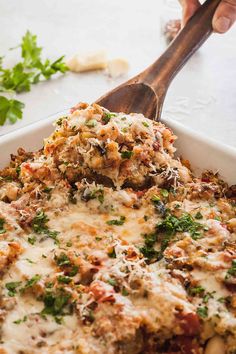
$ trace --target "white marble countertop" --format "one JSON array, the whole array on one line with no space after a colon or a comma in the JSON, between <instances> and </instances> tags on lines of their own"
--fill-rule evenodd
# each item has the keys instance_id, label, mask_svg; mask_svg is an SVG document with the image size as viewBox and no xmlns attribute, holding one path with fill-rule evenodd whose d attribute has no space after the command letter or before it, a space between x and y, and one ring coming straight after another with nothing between
<instances>
[{"instance_id":1,"label":"white marble countertop","mask_svg":"<svg viewBox=\"0 0 236 354\"><path fill-rule=\"evenodd\" d=\"M160 34L161 21L163 5L161 0L119 0L40 0L0 0L0 26L1 30L0 43L0 56L7 53L8 48L16 46L27 29L38 35L39 44L44 47L44 54L52 59L63 54L69 56L78 51L90 51L96 49L106 49L110 58L123 57L130 62L130 70L128 76L122 79L112 80L100 72L81 74L69 73L62 77L41 83L33 87L31 92L18 95L18 99L26 103L23 120L14 125L6 125L0 128L0 135L46 117L51 114L72 106L79 101L86 101L90 102L128 78L142 70L158 57L166 46ZM164 116L174 119L202 133L226 144L236 147L236 27L224 36L213 35L203 47L190 61L176 78L169 89L164 108ZM5 63L13 64L18 60L19 50L8 52Z\"/></svg>"}]
</instances>

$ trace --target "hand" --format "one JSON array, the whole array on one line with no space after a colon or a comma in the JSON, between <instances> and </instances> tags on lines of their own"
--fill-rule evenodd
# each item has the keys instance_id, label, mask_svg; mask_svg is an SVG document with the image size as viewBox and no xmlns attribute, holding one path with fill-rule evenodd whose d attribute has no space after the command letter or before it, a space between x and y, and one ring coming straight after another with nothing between
<instances>
[{"instance_id":1,"label":"hand","mask_svg":"<svg viewBox=\"0 0 236 354\"><path fill-rule=\"evenodd\" d=\"M219 33L223 33L227 32L236 20L236 0L222 0L222 1L219 5L214 15L213 21L212 23L214 31ZM187 22L187 21L194 13L199 7L201 3L197 0L179 0L183 8L183 21L182 19L183 25Z\"/></svg>"}]
</instances>

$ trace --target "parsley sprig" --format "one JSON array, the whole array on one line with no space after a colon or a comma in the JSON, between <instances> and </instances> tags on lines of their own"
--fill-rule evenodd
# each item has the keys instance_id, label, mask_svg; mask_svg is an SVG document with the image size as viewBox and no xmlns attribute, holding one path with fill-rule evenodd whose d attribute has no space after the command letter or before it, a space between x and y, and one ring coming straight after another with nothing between
<instances>
[{"instance_id":1,"label":"parsley sprig","mask_svg":"<svg viewBox=\"0 0 236 354\"><path fill-rule=\"evenodd\" d=\"M47 221L48 223L49 219L42 209L41 211L38 211L32 221L32 224L31 224L33 231L37 234L43 234L54 240L57 245L59 242L57 238L59 232L50 230L48 226L47 225Z\"/></svg>"},{"instance_id":2,"label":"parsley sprig","mask_svg":"<svg viewBox=\"0 0 236 354\"><path fill-rule=\"evenodd\" d=\"M20 46L16 46L21 48L21 53L22 61L18 63L11 68L4 68L2 64L4 58L0 57L0 92L5 92L18 93L30 91L31 85L36 84L43 79L43 80L47 80L57 73L61 73L64 74L68 69L64 61L64 55L54 61L48 60L50 59L43 60L41 56L42 52L42 47L39 47L37 43L37 36L28 31L23 37ZM19 119L22 119L24 103L14 99L9 99L3 96L0 96L0 125L3 125L7 121L13 124Z\"/></svg>"},{"instance_id":3,"label":"parsley sprig","mask_svg":"<svg viewBox=\"0 0 236 354\"><path fill-rule=\"evenodd\" d=\"M139 249L148 260L148 262L152 262L160 259L163 257L163 253L168 246L172 238L179 232L189 232L191 237L195 240L201 237L201 231L205 227L200 223L195 221L191 215L187 213L184 214L178 218L175 216L167 212L168 213L164 213L164 219L158 223L153 233L149 234L144 234L144 246ZM151 199L155 206L160 202L160 198L155 196ZM160 244L158 251L154 247L157 242Z\"/></svg>"}]
</instances>

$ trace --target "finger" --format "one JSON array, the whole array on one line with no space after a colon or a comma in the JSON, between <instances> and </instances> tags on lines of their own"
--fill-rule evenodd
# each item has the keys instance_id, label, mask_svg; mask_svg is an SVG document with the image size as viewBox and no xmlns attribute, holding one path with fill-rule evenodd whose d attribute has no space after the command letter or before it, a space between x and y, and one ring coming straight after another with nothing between
<instances>
[{"instance_id":1,"label":"finger","mask_svg":"<svg viewBox=\"0 0 236 354\"><path fill-rule=\"evenodd\" d=\"M179 0L179 1L183 8L182 26L184 26L189 19L195 12L200 6L200 2L197 0Z\"/></svg>"},{"instance_id":2,"label":"finger","mask_svg":"<svg viewBox=\"0 0 236 354\"><path fill-rule=\"evenodd\" d=\"M236 20L236 0L222 0L215 13L213 20L213 28L216 32L221 33L226 33Z\"/></svg>"}]
</instances>

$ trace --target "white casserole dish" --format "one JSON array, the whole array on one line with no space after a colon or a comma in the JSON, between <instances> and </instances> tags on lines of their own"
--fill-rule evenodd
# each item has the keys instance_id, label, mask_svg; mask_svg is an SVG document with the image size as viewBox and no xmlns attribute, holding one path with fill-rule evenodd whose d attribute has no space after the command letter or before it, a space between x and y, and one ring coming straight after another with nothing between
<instances>
[{"instance_id":1,"label":"white casserole dish","mask_svg":"<svg viewBox=\"0 0 236 354\"><path fill-rule=\"evenodd\" d=\"M219 143L209 138L195 132L172 120L164 120L164 123L171 128L178 137L176 144L177 149L177 155L180 155L189 160L195 173L199 173L203 170L209 169L215 172L218 171L221 177L230 184L236 184L236 149L230 147ZM0 149L1 153L0 164L0 169L6 166L10 159L10 154L15 153L19 147L21 147L28 151L35 151L43 146L43 139L47 137L54 129L52 123L61 116L68 114L68 110L57 113L45 119L10 133L0 138Z\"/></svg>"}]
</instances>

